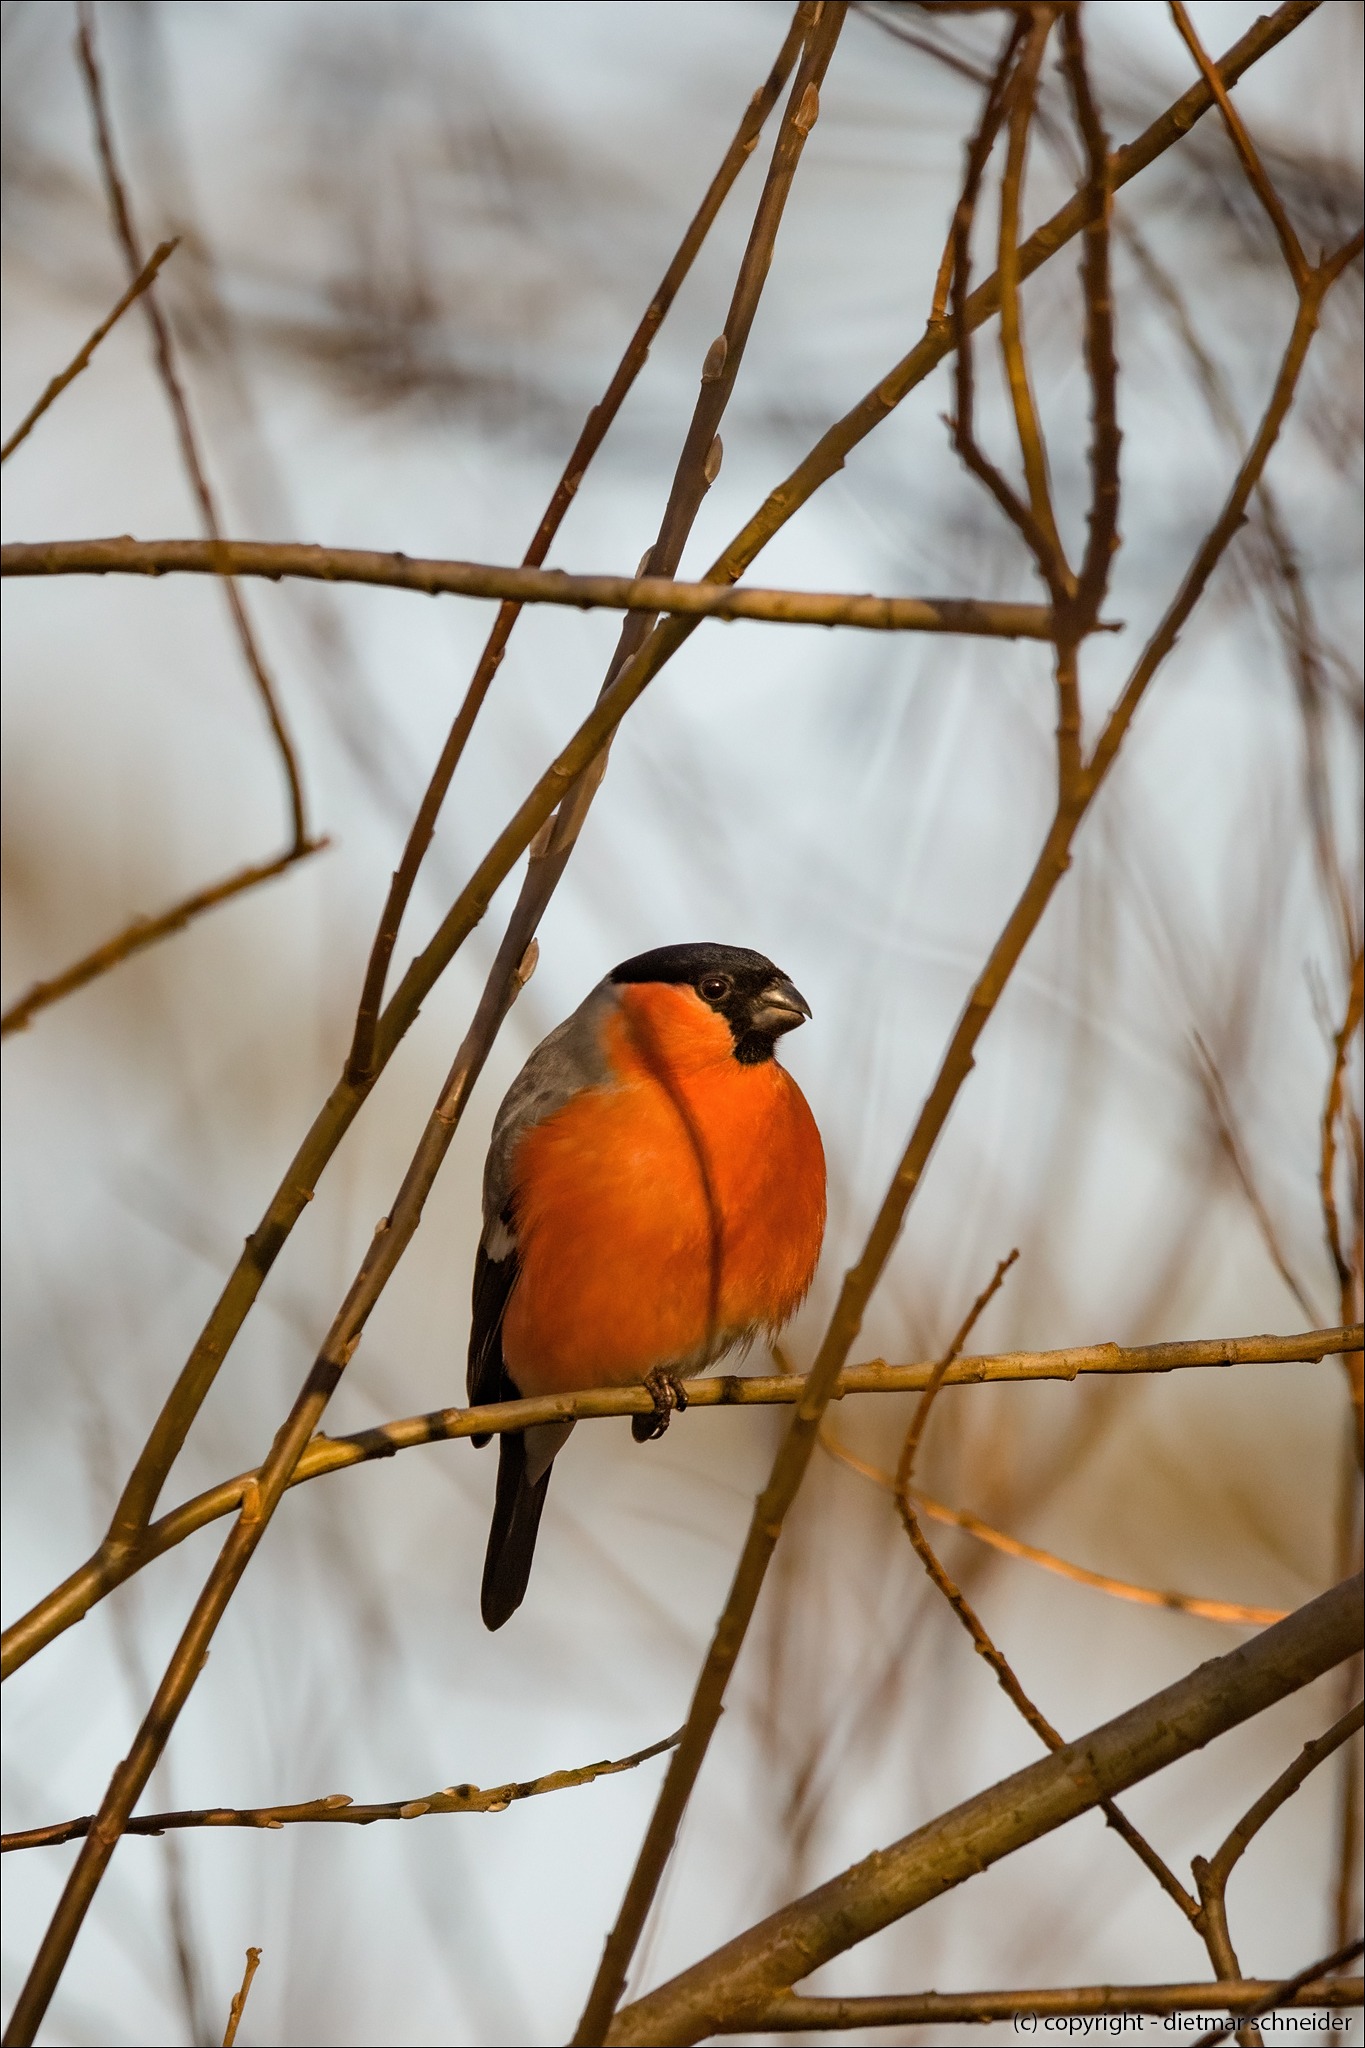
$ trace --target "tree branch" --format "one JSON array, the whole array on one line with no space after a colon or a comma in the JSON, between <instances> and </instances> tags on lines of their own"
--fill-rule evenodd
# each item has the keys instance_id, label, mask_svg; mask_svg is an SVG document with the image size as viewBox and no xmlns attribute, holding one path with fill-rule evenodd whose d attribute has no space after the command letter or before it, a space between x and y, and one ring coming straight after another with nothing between
<instances>
[{"instance_id":1,"label":"tree branch","mask_svg":"<svg viewBox=\"0 0 1365 2048\"><path fill-rule=\"evenodd\" d=\"M532 1779L484 1789L466 1782L403 1801L357 1805L348 1794L334 1794L299 1804L250 1809L220 1808L182 1811L132 1817L123 1833L156 1836L174 1828L239 1827L276 1830L291 1824L349 1824L365 1826L381 1820L410 1820L434 1814L500 1813L516 1801L587 1784L603 1777L626 1772L676 1746L680 1732L625 1757L554 1772ZM57 1845L88 1835L96 1818L89 1815L43 1828L25 1830L0 1837L0 1852Z\"/></svg>"},{"instance_id":2,"label":"tree branch","mask_svg":"<svg viewBox=\"0 0 1365 2048\"><path fill-rule=\"evenodd\" d=\"M1360 1348L1365 1331L1354 1326L1293 1336L1214 1339L1125 1349L1111 1344L1040 1353L1015 1353L957 1361L945 1376L945 1385L1071 1380L1084 1373L1121 1374L1232 1367L1255 1363L1312 1362ZM452 1408L405 1418L342 1437L314 1436L294 1472L291 1485L430 1443L528 1428L548 1421L605 1419L649 1412L652 1398L641 1387L613 1387L466 1409ZM237 1510L260 1469L220 1482L149 1525L138 1540L112 1557L99 1551L4 1632L1 1674L8 1677L127 1579L209 1523ZM685 1382L690 1413L716 1407L795 1404L806 1388L805 1376L714 1375ZM936 1368L933 1364L890 1365L878 1359L840 1372L831 1400L854 1394L923 1392Z\"/></svg>"},{"instance_id":3,"label":"tree branch","mask_svg":"<svg viewBox=\"0 0 1365 2048\"><path fill-rule=\"evenodd\" d=\"M787 2032L1005 2021L1015 2019L1137 2013L1156 2015L1224 2010L1262 2011L1281 1986L1276 1980L1237 1980L1197 1983L1083 1986L1067 1988L845 1997L805 1997L792 1993L781 1994L741 2028L723 2027L717 2031ZM1365 1982L1358 1978L1328 1977L1303 1985L1283 2003L1298 2007L1339 2009L1358 2006L1365 1997Z\"/></svg>"},{"instance_id":4,"label":"tree branch","mask_svg":"<svg viewBox=\"0 0 1365 2048\"><path fill-rule=\"evenodd\" d=\"M90 0L77 0L78 28L76 50L89 101L111 216L132 277L137 278L146 263L117 157L94 41L94 10ZM153 285L144 290L141 301L150 328L157 368L173 414L185 469L208 535L217 541L221 531L215 502L208 480L177 364L173 339ZM286 782L294 850L301 853L309 844L305 803L297 758L274 685L261 655L242 598L230 579L223 586L244 660L257 688L280 758Z\"/></svg>"},{"instance_id":5,"label":"tree branch","mask_svg":"<svg viewBox=\"0 0 1365 2048\"><path fill-rule=\"evenodd\" d=\"M118 538L6 544L0 550L0 576L25 576L114 573L155 576L171 573L298 578L404 589L430 595L449 594L588 609L599 608L637 613L889 631L917 631L1050 640L1054 621L1048 606L955 598L914 598L754 588L678 581L662 576L573 575L562 571L414 558L395 553L283 543L177 540L142 541Z\"/></svg>"},{"instance_id":6,"label":"tree branch","mask_svg":"<svg viewBox=\"0 0 1365 2048\"><path fill-rule=\"evenodd\" d=\"M99 323L67 367L50 381L34 405L0 449L1 464L23 443L39 420L62 392L88 365L96 349L126 311L151 284L162 266L179 244L179 236L161 242L104 320Z\"/></svg>"},{"instance_id":7,"label":"tree branch","mask_svg":"<svg viewBox=\"0 0 1365 2048\"><path fill-rule=\"evenodd\" d=\"M655 1991L620 2010L605 2038L611 2044L690 2043L721 2030L752 2030L772 2000L822 1964L1018 1850L1191 1753L1321 1676L1353 1653L1362 1637L1362 1581L1357 1575L1224 1657L1212 1660L1122 1715L954 1808L781 1909Z\"/></svg>"},{"instance_id":8,"label":"tree branch","mask_svg":"<svg viewBox=\"0 0 1365 2048\"><path fill-rule=\"evenodd\" d=\"M55 977L35 983L0 1016L0 1037L26 1029L35 1014L83 987L132 956L192 922L202 914L263 883L278 877L292 866L327 847L329 841L325 838L294 847L271 862L246 866L221 881L195 893L154 917L138 916L120 932Z\"/></svg>"}]
</instances>

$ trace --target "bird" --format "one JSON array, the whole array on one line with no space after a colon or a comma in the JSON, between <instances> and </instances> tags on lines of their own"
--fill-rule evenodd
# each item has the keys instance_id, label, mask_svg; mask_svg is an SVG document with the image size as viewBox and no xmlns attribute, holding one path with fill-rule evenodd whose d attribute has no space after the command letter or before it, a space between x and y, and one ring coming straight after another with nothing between
<instances>
[{"instance_id":1,"label":"bird","mask_svg":"<svg viewBox=\"0 0 1365 2048\"><path fill-rule=\"evenodd\" d=\"M812 1016L793 981L759 951L710 942L666 945L619 963L532 1053L496 1113L484 1173L482 1230L475 1261L467 1386L471 1406L613 1386L645 1385L654 1409L631 1418L637 1442L663 1435L673 1411L687 1406L681 1379L786 1323L804 1299L817 1267L826 1215L826 1162L816 1121L797 1083L776 1059L777 1039ZM572 1419L501 1433L495 1504L482 1581L480 1613L489 1630L501 1628L524 1600L552 1463L574 1426Z\"/></svg>"}]
</instances>

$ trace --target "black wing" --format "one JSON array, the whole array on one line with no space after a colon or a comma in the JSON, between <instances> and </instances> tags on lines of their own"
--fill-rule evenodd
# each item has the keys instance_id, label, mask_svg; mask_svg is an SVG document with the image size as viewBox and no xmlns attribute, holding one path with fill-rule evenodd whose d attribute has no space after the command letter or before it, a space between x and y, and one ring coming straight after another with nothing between
<instances>
[{"instance_id":1,"label":"black wing","mask_svg":"<svg viewBox=\"0 0 1365 2048\"><path fill-rule=\"evenodd\" d=\"M518 1399L520 1394L507 1371L502 1350L502 1321L520 1268L514 1244L503 1259L492 1259L482 1243L477 1248L473 1282L471 1330L468 1355L467 1394L471 1406ZM489 1432L473 1436L476 1447L489 1442Z\"/></svg>"}]
</instances>

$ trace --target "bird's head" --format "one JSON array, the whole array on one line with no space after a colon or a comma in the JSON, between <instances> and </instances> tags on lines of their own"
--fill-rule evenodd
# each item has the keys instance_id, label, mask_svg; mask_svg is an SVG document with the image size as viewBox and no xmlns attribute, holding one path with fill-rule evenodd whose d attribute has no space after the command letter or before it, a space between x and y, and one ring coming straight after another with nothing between
<instances>
[{"instance_id":1,"label":"bird's head","mask_svg":"<svg viewBox=\"0 0 1365 2048\"><path fill-rule=\"evenodd\" d=\"M811 1018L810 1006L794 985L771 960L753 950L713 943L686 943L659 948L625 961L613 969L609 982L623 990L672 987L690 1004L702 1005L701 1016L724 1021L730 1035L729 1052L743 1065L758 1065L773 1058L777 1038Z\"/></svg>"}]
</instances>

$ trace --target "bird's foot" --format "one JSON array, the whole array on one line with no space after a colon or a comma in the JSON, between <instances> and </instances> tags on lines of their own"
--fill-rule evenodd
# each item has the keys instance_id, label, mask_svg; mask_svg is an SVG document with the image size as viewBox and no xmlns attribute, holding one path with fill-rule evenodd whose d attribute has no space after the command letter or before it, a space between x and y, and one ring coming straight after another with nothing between
<instances>
[{"instance_id":1,"label":"bird's foot","mask_svg":"<svg viewBox=\"0 0 1365 2048\"><path fill-rule=\"evenodd\" d=\"M654 1402L653 1412L632 1416L632 1433L636 1442L646 1442L662 1436L668 1428L672 1412L676 1409L680 1412L687 1408L688 1400L683 1384L673 1371L657 1366L646 1377L643 1383Z\"/></svg>"}]
</instances>

